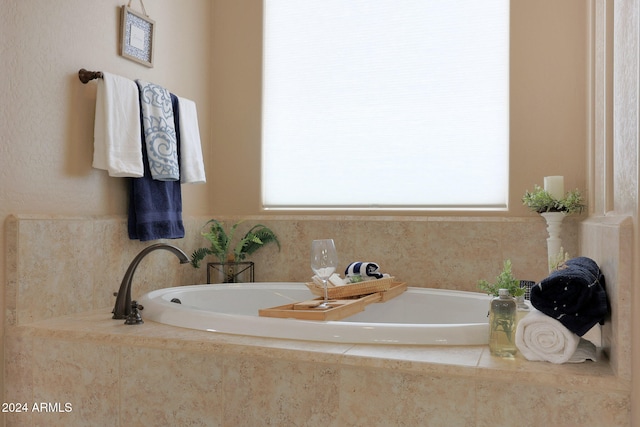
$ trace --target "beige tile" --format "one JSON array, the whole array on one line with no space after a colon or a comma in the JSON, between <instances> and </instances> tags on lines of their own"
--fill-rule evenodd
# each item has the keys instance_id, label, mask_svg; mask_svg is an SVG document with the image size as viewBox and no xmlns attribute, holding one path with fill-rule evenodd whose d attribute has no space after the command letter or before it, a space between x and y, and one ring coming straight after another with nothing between
<instances>
[{"instance_id":1,"label":"beige tile","mask_svg":"<svg viewBox=\"0 0 640 427\"><path fill-rule=\"evenodd\" d=\"M547 256L547 248L546 239L548 236L544 219L540 216L536 215L535 217L518 220L514 220L506 221L502 227L501 231L502 249L502 256L503 260L510 259L512 263L514 276L521 280L540 281L548 275Z\"/></svg>"},{"instance_id":2,"label":"beige tile","mask_svg":"<svg viewBox=\"0 0 640 427\"><path fill-rule=\"evenodd\" d=\"M309 244L313 238L330 237L335 239L341 259L340 273L348 262L360 260L378 262L383 270L415 286L446 288L476 291L479 278L492 279L499 271L505 257L514 258L514 270L521 269L526 277L540 274L530 274L540 263L531 264L532 251L544 253L544 226L530 227L534 219L514 220L492 217L459 217L455 218L415 217L397 218L383 217L254 217L246 219L237 232L241 234L254 223L264 223L277 233L281 242L281 251L275 246L267 247L250 257L256 263L256 281L307 281L311 275L308 258ZM66 218L22 216L15 219L17 268L9 269L7 294L7 320L12 321L18 313L23 322L76 312L80 308L111 307L128 265L139 252L153 242L130 241L127 234L125 216ZM132 296L136 298L151 290L178 285L206 282L206 270L178 264L172 253L157 250L142 261L134 277ZM199 234L208 217L185 217L186 238L165 242L180 247L188 254L208 243ZM233 224L239 218L223 217L225 223Z\"/></svg>"},{"instance_id":3,"label":"beige tile","mask_svg":"<svg viewBox=\"0 0 640 427\"><path fill-rule=\"evenodd\" d=\"M33 403L45 402L63 405L70 402L73 411L64 413L32 413L34 426L51 426L55 425L74 426L99 425L104 426L118 426L118 358L115 349L107 345L44 338L34 340L33 349L34 353L33 380Z\"/></svg>"},{"instance_id":4,"label":"beige tile","mask_svg":"<svg viewBox=\"0 0 640 427\"><path fill-rule=\"evenodd\" d=\"M431 346L389 346L355 345L347 351L342 361L343 365L392 370L398 369L429 373L454 375L458 376L463 375L474 376L476 367L483 352L484 346L449 346L445 347Z\"/></svg>"},{"instance_id":5,"label":"beige tile","mask_svg":"<svg viewBox=\"0 0 640 427\"><path fill-rule=\"evenodd\" d=\"M336 365L317 363L293 362L267 358L228 357L225 362L224 377L224 390L225 412L223 425L234 426L252 426L265 425L284 426L303 425L314 426L329 425L335 418L335 411L341 401L338 393L339 371Z\"/></svg>"},{"instance_id":6,"label":"beige tile","mask_svg":"<svg viewBox=\"0 0 640 427\"><path fill-rule=\"evenodd\" d=\"M475 400L476 384L494 384L483 392L518 386L520 393L553 392L577 401L582 397L590 400L594 394L606 395L610 399L597 402L602 407L628 411L629 383L616 378L605 357L596 363L561 365L527 361L520 357L509 362L489 355L486 346L437 347L348 345L265 339L209 333L166 326L150 322L135 328L107 318L101 311L58 318L12 329L7 354L16 357L32 354L37 361L13 364L14 387L29 389L29 378L33 380L34 396L58 397L77 396L82 407L96 404L79 391L95 383L99 389L116 389L101 396L105 403L119 395L115 405L121 408L121 423L143 417L160 426L177 422L198 425L197 417L209 420L212 425L259 425L262 419L277 425L395 425L402 422L399 406L413 424L419 419L432 420L433 425L467 425ZM81 413L61 418L71 425L82 425ZM119 387L108 383L112 370L119 370ZM617 417L605 418L596 419L611 421L607 426L621 425ZM555 411L554 401L548 400L548 411ZM73 384L69 383L69 372L75 373ZM330 413L324 412L323 407L338 409ZM37 420L52 422L42 414ZM92 408L98 414L109 411ZM120 363L112 366L120 353ZM42 375L45 366L52 371Z\"/></svg>"},{"instance_id":7,"label":"beige tile","mask_svg":"<svg viewBox=\"0 0 640 427\"><path fill-rule=\"evenodd\" d=\"M395 426L399 425L416 426L424 425L433 426L474 426L475 408L474 383L472 379L426 375L398 371L342 367L340 374L340 388L339 421L336 426L346 425L353 426Z\"/></svg>"},{"instance_id":8,"label":"beige tile","mask_svg":"<svg viewBox=\"0 0 640 427\"><path fill-rule=\"evenodd\" d=\"M351 261L372 261L378 263L382 271L393 275L400 280L411 284L411 286L429 287L429 251L427 246L429 226L427 221L370 221L355 226L352 235L352 254Z\"/></svg>"},{"instance_id":9,"label":"beige tile","mask_svg":"<svg viewBox=\"0 0 640 427\"><path fill-rule=\"evenodd\" d=\"M33 370L34 365L33 360L33 339L17 336L5 336L4 343L4 402L11 403L26 403L30 405L33 401L33 379L34 375ZM33 425L32 416L30 412L13 413L9 412L5 414L7 426L29 426Z\"/></svg>"},{"instance_id":10,"label":"beige tile","mask_svg":"<svg viewBox=\"0 0 640 427\"><path fill-rule=\"evenodd\" d=\"M589 361L582 363L555 364L548 362L536 362L528 361L519 353L512 359L503 359L490 354L488 347L484 347L475 376L480 381L489 381L499 378L524 384L536 384L542 386L550 386L595 391L603 391L608 390L619 391L628 389L629 383L616 377L605 355L601 351L597 355L598 362Z\"/></svg>"},{"instance_id":11,"label":"beige tile","mask_svg":"<svg viewBox=\"0 0 640 427\"><path fill-rule=\"evenodd\" d=\"M502 268L501 231L502 221L434 221L429 223L429 230L427 240L428 247L429 287L471 291L477 291L477 283L479 279L493 280Z\"/></svg>"},{"instance_id":12,"label":"beige tile","mask_svg":"<svg viewBox=\"0 0 640 427\"><path fill-rule=\"evenodd\" d=\"M5 222L6 234L6 253L5 257L6 263L5 268L6 282L3 295L0 299L3 303L4 313L4 321L3 325L15 325L17 321L17 307L18 285L19 276L18 265L19 229L19 220L14 216L9 216Z\"/></svg>"},{"instance_id":13,"label":"beige tile","mask_svg":"<svg viewBox=\"0 0 640 427\"><path fill-rule=\"evenodd\" d=\"M591 257L599 264L605 277L607 295L611 310L611 316L607 318L602 330L603 345L611 360L611 364L615 372L624 379L631 379L631 325L629 321L631 317L631 291L633 282L632 235L632 223L629 217L612 215L603 217L593 217L581 224L580 244L583 255Z\"/></svg>"},{"instance_id":14,"label":"beige tile","mask_svg":"<svg viewBox=\"0 0 640 427\"><path fill-rule=\"evenodd\" d=\"M118 291L120 283L130 262L143 246L137 242L130 242L126 233L126 217L106 217L94 219L92 226L93 234L101 237L95 240L92 249L95 256L92 266L93 288L92 308L113 306L115 302L114 292Z\"/></svg>"},{"instance_id":15,"label":"beige tile","mask_svg":"<svg viewBox=\"0 0 640 427\"><path fill-rule=\"evenodd\" d=\"M87 420L100 420L102 425L116 425L141 416L162 424L250 425L269 423L283 425L375 425L414 424L429 420L431 425L472 425L477 408L479 425L487 425L493 416L499 426L524 413L521 425L553 424L558 425L628 425L629 408L630 348L627 341L632 260L628 240L630 223L607 217L599 223L566 222L566 248L577 248L598 261L606 273L614 315L603 331L612 360L578 366L559 366L516 359L513 364L492 359L482 346L450 348L399 346L332 345L203 333L149 323L133 329L109 318L113 297L131 260L151 242L132 242L126 237L126 217L68 218L23 216L8 221L6 323L43 320L8 335L5 345L5 392L21 398L54 402L70 400L75 410L69 414L30 414L28 418L11 418L11 425L87 425ZM410 284L475 291L479 278L494 279L506 258L512 258L515 272L526 276L543 275L538 258L546 256L546 230L533 218L508 219L495 217L459 218L416 217L392 220L384 217L282 217L247 218L247 225L260 222L274 229L283 243L280 253L275 246L255 254L257 281L305 281L309 278L308 247L313 238L334 237L344 260L376 261L390 273L400 273ZM149 290L204 281L205 272L180 265L172 253L157 250L143 261L134 278L133 298ZM185 218L186 238L170 242L188 253L204 244L198 230L208 217ZM484 402L515 397L513 406L499 413ZM527 395L548 409L541 414L527 412L530 404ZM57 317L101 307L94 313ZM584 401L594 401L593 406L579 404Z\"/></svg>"},{"instance_id":16,"label":"beige tile","mask_svg":"<svg viewBox=\"0 0 640 427\"><path fill-rule=\"evenodd\" d=\"M161 240L147 242L133 241L129 239L127 231L127 219L122 217L99 218L92 222L95 235L105 236L105 241L97 241L94 250L99 254L94 270L94 295L93 308L114 306L115 301L114 292L118 291L127 270L132 261L142 250L155 243L165 243L177 247L182 250L189 256L194 250L185 243L187 232L185 239ZM206 282L206 274L203 268L201 271L195 269L189 264L181 264L174 254L165 250L158 250L148 254L140 263L133 277L131 293L132 299L136 299L148 292L162 288ZM199 272L202 276L202 280L197 279ZM187 221L186 229L191 224Z\"/></svg>"},{"instance_id":17,"label":"beige tile","mask_svg":"<svg viewBox=\"0 0 640 427\"><path fill-rule=\"evenodd\" d=\"M477 384L477 427L512 426L516 425L520 427L559 426L601 427L606 426L630 426L630 402L628 394L619 392L583 391L537 386L530 384L517 383L512 379L506 382L482 381Z\"/></svg>"},{"instance_id":18,"label":"beige tile","mask_svg":"<svg viewBox=\"0 0 640 427\"><path fill-rule=\"evenodd\" d=\"M33 357L34 355L33 344L33 339L26 337L6 335L4 341L4 369L5 379L4 390L6 401L17 402L32 402Z\"/></svg>"},{"instance_id":19,"label":"beige tile","mask_svg":"<svg viewBox=\"0 0 640 427\"><path fill-rule=\"evenodd\" d=\"M38 220L21 220L19 226L19 243L17 257L19 276L17 282L17 322L22 323L83 311L91 306L92 292L91 268L95 258L91 250L94 237L92 234L91 221L71 218L62 220L53 218Z\"/></svg>"},{"instance_id":20,"label":"beige tile","mask_svg":"<svg viewBox=\"0 0 640 427\"><path fill-rule=\"evenodd\" d=\"M223 402L222 375L222 359L214 354L160 349L125 347L120 349L120 404L121 412L120 425L128 425L129 420L145 420L140 424L160 426L211 426L222 425Z\"/></svg>"}]
</instances>

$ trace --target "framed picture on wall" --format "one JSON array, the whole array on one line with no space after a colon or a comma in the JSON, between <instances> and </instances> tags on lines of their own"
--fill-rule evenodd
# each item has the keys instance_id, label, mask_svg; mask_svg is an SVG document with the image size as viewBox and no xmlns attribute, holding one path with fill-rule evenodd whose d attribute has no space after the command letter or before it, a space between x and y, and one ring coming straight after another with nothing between
<instances>
[{"instance_id":1,"label":"framed picture on wall","mask_svg":"<svg viewBox=\"0 0 640 427\"><path fill-rule=\"evenodd\" d=\"M121 56L139 63L148 67L153 67L154 36L155 26L155 21L151 20L148 15L137 12L127 6L122 5L121 30L121 41L120 52Z\"/></svg>"}]
</instances>

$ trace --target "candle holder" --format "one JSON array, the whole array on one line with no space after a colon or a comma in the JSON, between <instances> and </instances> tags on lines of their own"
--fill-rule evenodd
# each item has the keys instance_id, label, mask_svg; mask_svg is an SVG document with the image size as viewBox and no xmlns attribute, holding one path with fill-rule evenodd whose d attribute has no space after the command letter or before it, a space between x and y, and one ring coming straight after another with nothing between
<instances>
[{"instance_id":1,"label":"candle holder","mask_svg":"<svg viewBox=\"0 0 640 427\"><path fill-rule=\"evenodd\" d=\"M534 190L531 192L527 190L522 198L523 204L544 217L547 223L547 229L549 236L547 240L547 247L548 255L547 260L549 272L554 269L558 261L565 257L560 236L562 222L565 216L575 213L581 213L585 207L582 196L579 190L570 191L564 194L564 178L560 176L553 176L551 177L545 177L545 189L534 184Z\"/></svg>"},{"instance_id":2,"label":"candle holder","mask_svg":"<svg viewBox=\"0 0 640 427\"><path fill-rule=\"evenodd\" d=\"M567 215L563 212L545 212L540 214L545 218L547 225L547 229L549 236L547 240L548 259L547 257L549 273L553 268L554 261L558 256L562 249L562 242L560 236L563 218Z\"/></svg>"}]
</instances>

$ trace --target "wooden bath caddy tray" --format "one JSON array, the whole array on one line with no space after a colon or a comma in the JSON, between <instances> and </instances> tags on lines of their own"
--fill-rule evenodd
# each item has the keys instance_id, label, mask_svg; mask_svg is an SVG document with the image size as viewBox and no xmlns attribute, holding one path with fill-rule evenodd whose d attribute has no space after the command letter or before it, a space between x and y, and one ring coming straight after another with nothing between
<instances>
[{"instance_id":1,"label":"wooden bath caddy tray","mask_svg":"<svg viewBox=\"0 0 640 427\"><path fill-rule=\"evenodd\" d=\"M340 320L364 310L367 305L372 303L385 302L403 293L407 288L407 283L395 282L388 290L374 293L356 298L346 299L330 299L331 307L326 309L315 308L323 301L323 298L318 298L311 300L274 307L259 310L259 315L264 317L287 318L292 318L304 320L314 320L319 321Z\"/></svg>"},{"instance_id":2,"label":"wooden bath caddy tray","mask_svg":"<svg viewBox=\"0 0 640 427\"><path fill-rule=\"evenodd\" d=\"M351 297L357 297L371 294L383 291L388 291L393 285L399 283L392 277L391 277L366 281L340 286L329 286L327 289L328 297L331 299L343 299ZM306 285L313 294L324 298L324 288L320 285L313 283L307 283Z\"/></svg>"}]
</instances>

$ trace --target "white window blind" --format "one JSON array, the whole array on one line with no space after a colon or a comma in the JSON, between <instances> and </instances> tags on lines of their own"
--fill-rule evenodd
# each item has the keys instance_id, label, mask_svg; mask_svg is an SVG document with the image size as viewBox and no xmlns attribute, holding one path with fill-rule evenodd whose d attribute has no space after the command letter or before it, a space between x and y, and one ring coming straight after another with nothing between
<instances>
[{"instance_id":1,"label":"white window blind","mask_svg":"<svg viewBox=\"0 0 640 427\"><path fill-rule=\"evenodd\" d=\"M262 200L265 208L429 209L502 209L507 207L509 143L509 0L264 0L263 122L262 145Z\"/></svg>"}]
</instances>

